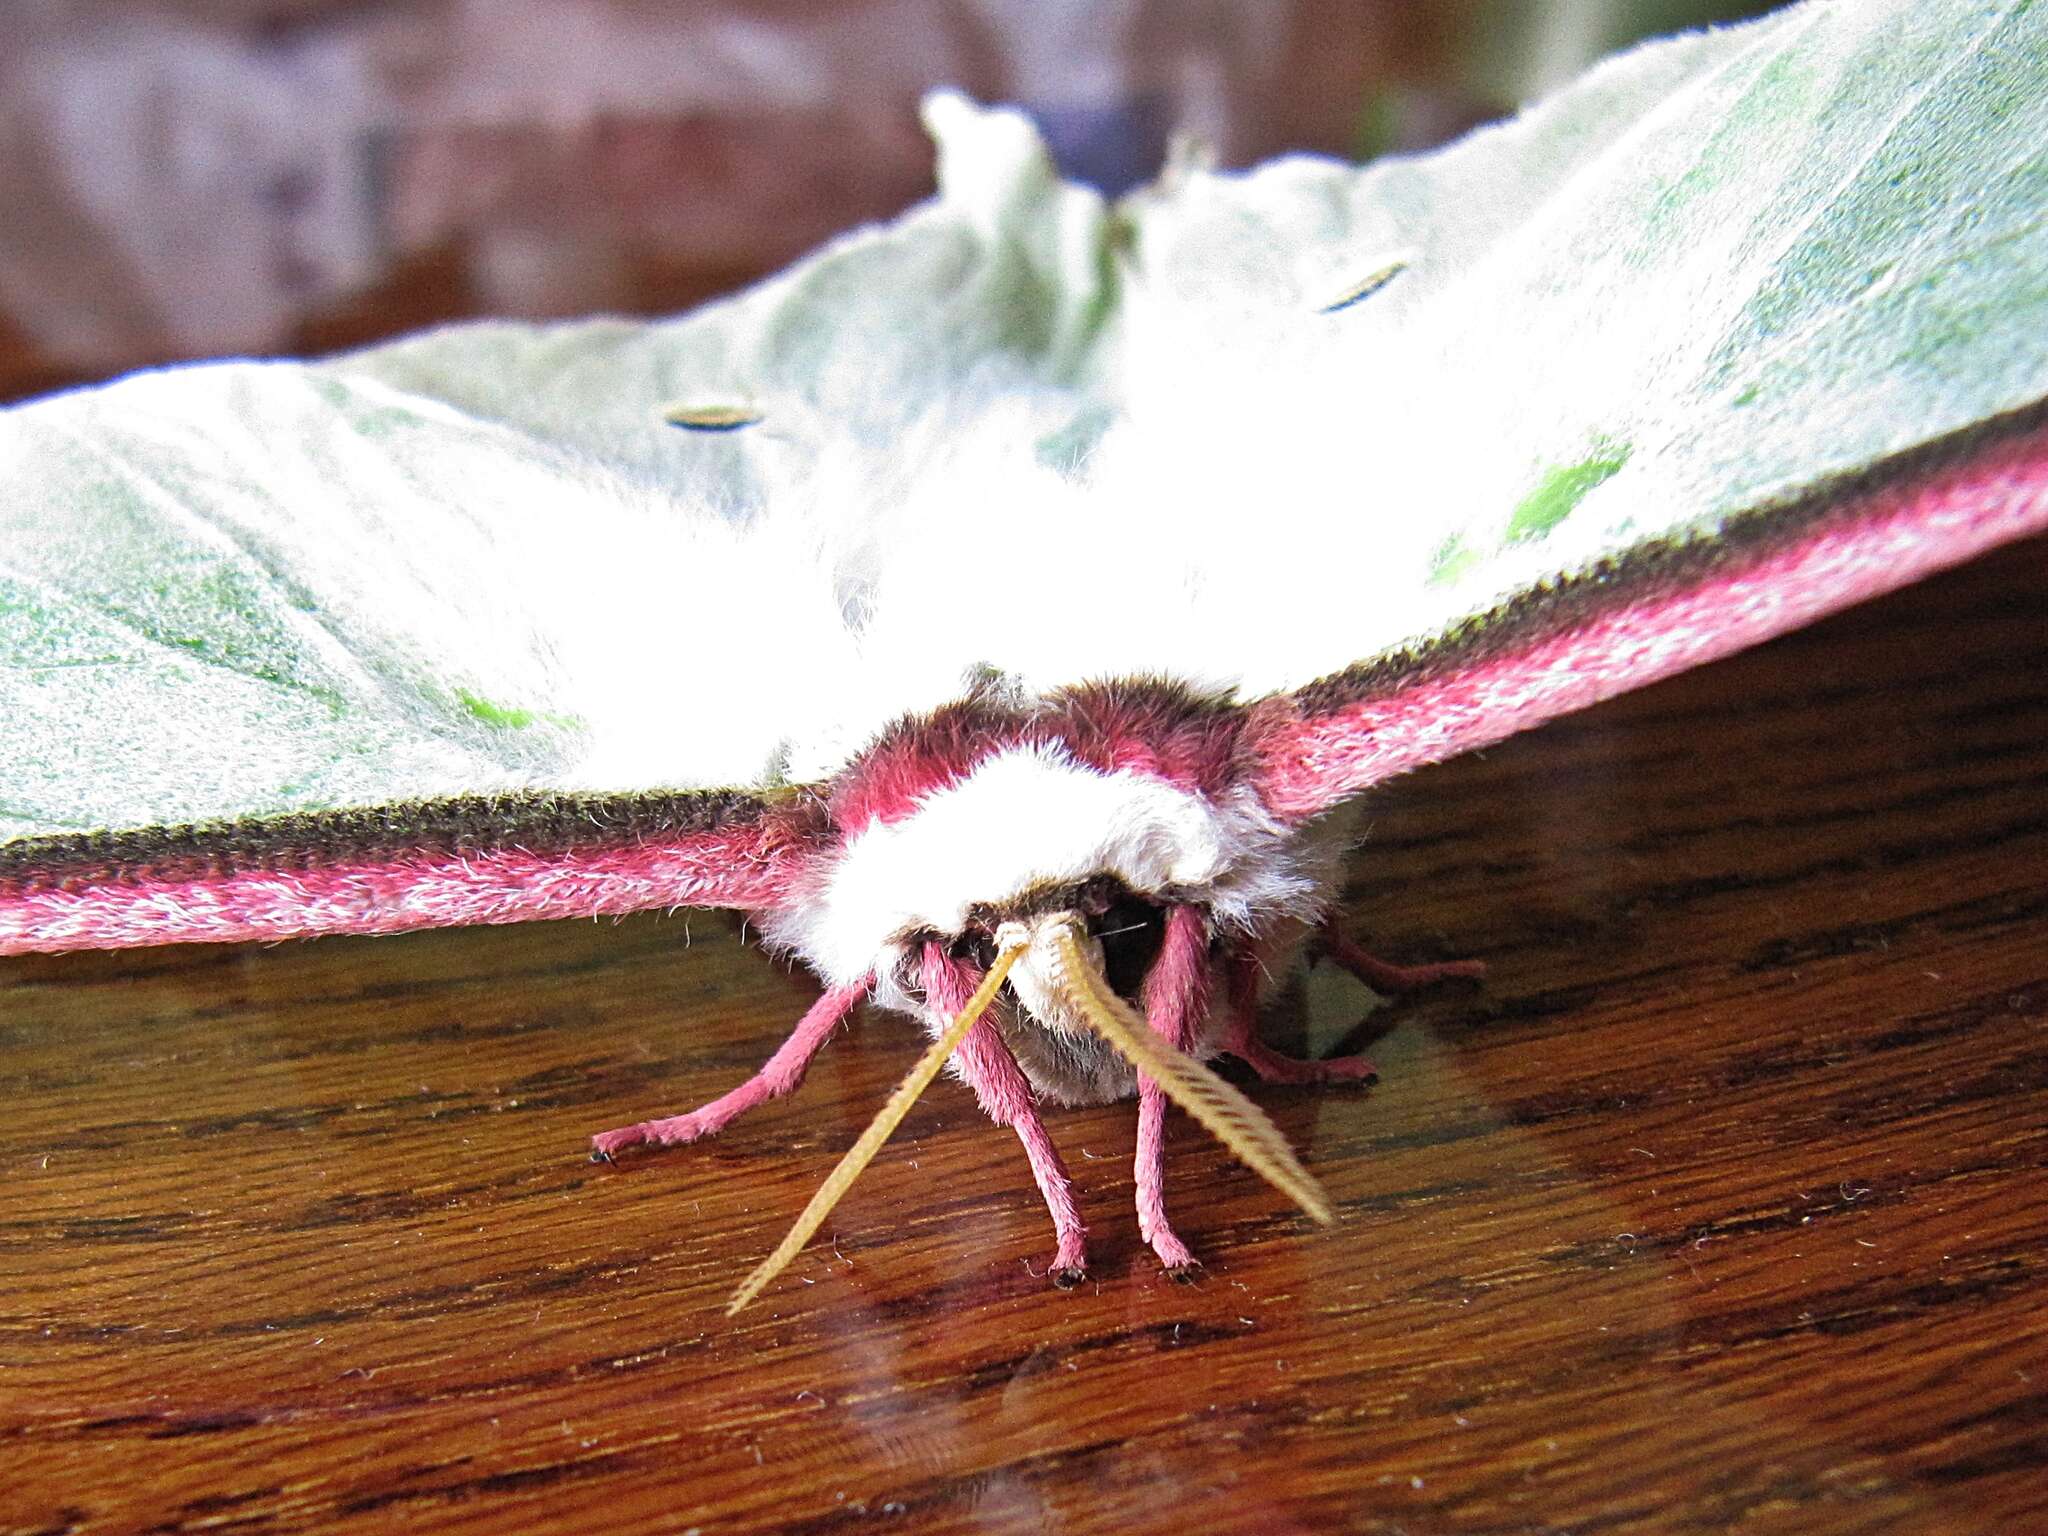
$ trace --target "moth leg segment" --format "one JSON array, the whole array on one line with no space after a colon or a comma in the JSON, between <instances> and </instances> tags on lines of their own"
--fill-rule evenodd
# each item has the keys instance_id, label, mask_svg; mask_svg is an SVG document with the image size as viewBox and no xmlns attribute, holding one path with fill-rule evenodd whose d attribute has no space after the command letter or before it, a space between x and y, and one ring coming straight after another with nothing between
<instances>
[{"instance_id":1,"label":"moth leg segment","mask_svg":"<svg viewBox=\"0 0 2048 1536\"><path fill-rule=\"evenodd\" d=\"M1488 971L1484 961L1466 960L1404 967L1381 960L1344 935L1333 916L1325 918L1315 934L1314 947L1324 957L1337 964L1373 990L1389 997L1417 991L1450 980L1482 980Z\"/></svg>"},{"instance_id":2,"label":"moth leg segment","mask_svg":"<svg viewBox=\"0 0 2048 1536\"><path fill-rule=\"evenodd\" d=\"M687 1113L633 1124L592 1136L593 1161L611 1161L621 1150L640 1145L653 1147L685 1144L717 1133L741 1115L767 1101L788 1095L801 1085L810 1064L835 1029L872 990L872 974L850 985L828 989L805 1014L786 1041L755 1076L718 1099Z\"/></svg>"},{"instance_id":3,"label":"moth leg segment","mask_svg":"<svg viewBox=\"0 0 2048 1536\"><path fill-rule=\"evenodd\" d=\"M1379 1081L1371 1061L1362 1055L1343 1056L1320 1060L1302 1060L1276 1051L1260 1040L1258 1014L1259 984L1265 968L1265 956L1257 946L1247 945L1232 951L1227 960L1228 1005L1226 1027L1219 1049L1243 1061L1264 1081L1295 1085L1355 1081L1370 1086Z\"/></svg>"},{"instance_id":4,"label":"moth leg segment","mask_svg":"<svg viewBox=\"0 0 2048 1536\"><path fill-rule=\"evenodd\" d=\"M1035 1181L1053 1221L1056 1243L1051 1270L1054 1283L1065 1289L1081 1282L1086 1273L1086 1232L1067 1171L1044 1126L1032 1088L990 1018L985 1014L969 1031L954 1055L957 1072L973 1091L984 1112L998 1124L1013 1128L1024 1148ZM935 1008L950 1015L962 1009L982 977L935 940L924 945L921 972L925 994Z\"/></svg>"},{"instance_id":5,"label":"moth leg segment","mask_svg":"<svg viewBox=\"0 0 2048 1536\"><path fill-rule=\"evenodd\" d=\"M1209 924L1199 908L1183 904L1167 910L1163 943L1144 982L1143 999L1147 1023L1167 1047L1184 1054L1193 1052L1199 1027L1209 1008ZM1157 1082L1142 1072L1138 1075L1139 1104L1134 1169L1137 1217L1141 1233L1170 1275L1177 1279L1191 1278L1201 1265L1169 1224L1164 1201L1164 1123L1167 1098Z\"/></svg>"},{"instance_id":6,"label":"moth leg segment","mask_svg":"<svg viewBox=\"0 0 2048 1536\"><path fill-rule=\"evenodd\" d=\"M1310 1061L1285 1055L1265 1044L1258 1031L1258 993L1266 957L1260 949L1248 945L1229 956L1227 1024L1219 1048L1245 1062L1262 1080L1284 1084L1307 1085L1354 1081L1373 1086L1379 1079L1370 1059L1359 1053ZM1375 991L1393 997L1452 980L1480 980L1487 974L1484 961L1468 960L1403 967L1379 959L1342 933L1334 917L1325 917L1313 935L1313 951L1343 968Z\"/></svg>"}]
</instances>

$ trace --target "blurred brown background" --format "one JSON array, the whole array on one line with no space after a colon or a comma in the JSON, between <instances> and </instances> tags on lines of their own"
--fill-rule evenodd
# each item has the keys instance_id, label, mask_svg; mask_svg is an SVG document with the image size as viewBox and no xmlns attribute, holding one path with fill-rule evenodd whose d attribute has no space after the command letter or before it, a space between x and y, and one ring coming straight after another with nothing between
<instances>
[{"instance_id":1,"label":"blurred brown background","mask_svg":"<svg viewBox=\"0 0 2048 1536\"><path fill-rule=\"evenodd\" d=\"M682 6L647 0L10 0L0 14L0 401L151 364L210 355L324 352L460 316L673 312L776 269L838 230L892 214L931 191L931 153L915 110L922 93L942 83L1031 110L1068 173L1115 193L1148 178L1175 132L1201 137L1229 167L1300 149L1356 157L1426 148L1557 86L1600 55L1639 37L1770 8L1705 0L1113 0L1095 5L1044 0L766 0Z\"/></svg>"}]
</instances>

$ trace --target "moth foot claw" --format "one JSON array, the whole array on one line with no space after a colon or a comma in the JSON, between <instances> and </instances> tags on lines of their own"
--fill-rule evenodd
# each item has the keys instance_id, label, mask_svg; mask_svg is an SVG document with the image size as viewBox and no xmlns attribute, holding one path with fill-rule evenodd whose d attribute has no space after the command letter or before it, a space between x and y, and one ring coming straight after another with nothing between
<instances>
[{"instance_id":1,"label":"moth foot claw","mask_svg":"<svg viewBox=\"0 0 2048 1536\"><path fill-rule=\"evenodd\" d=\"M1201 1268L1199 1261L1174 1232L1160 1224L1155 1224L1150 1227L1141 1218L1141 1232L1159 1260L1163 1268L1169 1275L1179 1278L1183 1271Z\"/></svg>"},{"instance_id":2,"label":"moth foot claw","mask_svg":"<svg viewBox=\"0 0 2048 1536\"><path fill-rule=\"evenodd\" d=\"M662 1147L691 1143L711 1133L717 1128L706 1124L695 1112L665 1119L643 1122L592 1135L593 1161L615 1161L618 1153L633 1146Z\"/></svg>"},{"instance_id":3,"label":"moth foot claw","mask_svg":"<svg viewBox=\"0 0 2048 1536\"><path fill-rule=\"evenodd\" d=\"M1084 1268L1076 1266L1056 1267L1051 1276L1054 1286L1061 1290L1072 1290L1081 1284L1086 1278L1086 1272Z\"/></svg>"},{"instance_id":4,"label":"moth foot claw","mask_svg":"<svg viewBox=\"0 0 2048 1536\"><path fill-rule=\"evenodd\" d=\"M1198 1283L1204 1277L1204 1267L1199 1260L1191 1258L1184 1262L1167 1266L1165 1272L1168 1278L1177 1284L1190 1285Z\"/></svg>"}]
</instances>

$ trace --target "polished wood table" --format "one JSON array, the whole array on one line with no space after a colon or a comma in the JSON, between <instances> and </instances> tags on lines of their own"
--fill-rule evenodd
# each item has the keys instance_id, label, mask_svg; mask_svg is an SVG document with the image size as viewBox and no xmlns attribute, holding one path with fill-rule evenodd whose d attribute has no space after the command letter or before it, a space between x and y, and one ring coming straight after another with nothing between
<instances>
[{"instance_id":1,"label":"polished wood table","mask_svg":"<svg viewBox=\"0 0 2048 1536\"><path fill-rule=\"evenodd\" d=\"M2048 1529L2048 551L2038 540L1783 641L1384 789L1345 897L1353 925L1392 958L1483 956L1489 981L1400 1002L1369 1020L1383 1081L1369 1092L1253 1088L1339 1200L1339 1225L1316 1230L1181 1118L1169 1127L1177 1225L1210 1266L1192 1287L1159 1274L1132 1220L1130 1107L1053 1116L1095 1233L1092 1279L1070 1294L1045 1282L1050 1230L1013 1138L984 1124L958 1084L937 1085L811 1248L753 1309L727 1321L722 1298L778 1236L918 1048L909 1022L868 1014L829 1047L803 1091L706 1143L603 1168L584 1159L588 1131L707 1099L746 1076L816 993L715 916L0 961L0 1532L1017 1532L2016 1532ZM1326 1047L1353 1016L1304 1026Z\"/></svg>"}]
</instances>

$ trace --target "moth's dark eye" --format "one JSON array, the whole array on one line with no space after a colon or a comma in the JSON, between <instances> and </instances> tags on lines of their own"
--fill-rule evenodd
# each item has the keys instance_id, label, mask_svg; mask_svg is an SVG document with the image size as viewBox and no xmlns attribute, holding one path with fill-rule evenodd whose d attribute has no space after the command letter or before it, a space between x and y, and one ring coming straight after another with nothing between
<instances>
[{"instance_id":1,"label":"moth's dark eye","mask_svg":"<svg viewBox=\"0 0 2048 1536\"><path fill-rule=\"evenodd\" d=\"M948 951L955 960L970 963L985 972L994 965L996 952L993 935L985 930L970 929L953 939Z\"/></svg>"},{"instance_id":2,"label":"moth's dark eye","mask_svg":"<svg viewBox=\"0 0 2048 1536\"><path fill-rule=\"evenodd\" d=\"M1089 930L1103 947L1106 979L1120 996L1135 1000L1164 942L1165 908L1127 893L1089 921Z\"/></svg>"}]
</instances>

